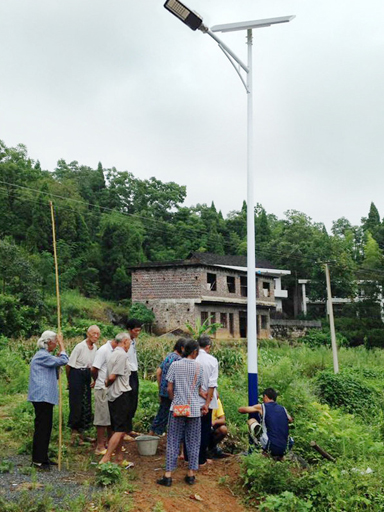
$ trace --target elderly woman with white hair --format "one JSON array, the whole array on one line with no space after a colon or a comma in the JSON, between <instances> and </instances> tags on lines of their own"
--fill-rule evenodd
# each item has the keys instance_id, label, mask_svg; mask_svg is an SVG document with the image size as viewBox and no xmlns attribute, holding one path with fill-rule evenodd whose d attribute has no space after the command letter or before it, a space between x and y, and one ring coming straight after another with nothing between
<instances>
[{"instance_id":1,"label":"elderly woman with white hair","mask_svg":"<svg viewBox=\"0 0 384 512\"><path fill-rule=\"evenodd\" d=\"M67 364L69 359L65 351L62 335L51 331L44 331L37 343L38 351L34 356L31 362L28 399L33 404L35 411L35 428L33 440L32 465L38 469L49 470L53 463L49 459L48 454L48 450L52 428L53 412L53 407L58 404L58 368ZM58 357L52 354L58 343L60 351Z\"/></svg>"}]
</instances>

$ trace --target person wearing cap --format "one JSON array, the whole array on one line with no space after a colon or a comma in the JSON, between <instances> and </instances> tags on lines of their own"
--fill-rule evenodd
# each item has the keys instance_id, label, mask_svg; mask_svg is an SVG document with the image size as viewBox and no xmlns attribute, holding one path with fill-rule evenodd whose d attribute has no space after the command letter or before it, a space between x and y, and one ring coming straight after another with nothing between
<instances>
[{"instance_id":1,"label":"person wearing cap","mask_svg":"<svg viewBox=\"0 0 384 512\"><path fill-rule=\"evenodd\" d=\"M48 451L52 428L53 414L53 407L58 404L59 399L58 390L58 371L60 366L65 366L68 362L68 355L66 354L62 335L51 331L44 331L38 341L37 346L38 350L32 359L30 367L30 372L28 396L27 400L32 403L35 411L34 431L32 453L32 466L42 470L50 470L50 466L56 464L49 460ZM60 350L57 357L52 354L58 344Z\"/></svg>"}]
</instances>

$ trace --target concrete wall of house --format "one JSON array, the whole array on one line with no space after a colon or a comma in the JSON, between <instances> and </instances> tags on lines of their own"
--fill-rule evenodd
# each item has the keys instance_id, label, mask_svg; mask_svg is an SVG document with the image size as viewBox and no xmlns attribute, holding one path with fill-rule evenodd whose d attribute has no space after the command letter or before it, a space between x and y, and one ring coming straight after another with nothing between
<instances>
[{"instance_id":1,"label":"concrete wall of house","mask_svg":"<svg viewBox=\"0 0 384 512\"><path fill-rule=\"evenodd\" d=\"M194 324L196 316L195 303L193 300L170 299L149 299L145 301L142 301L146 306L154 312L156 320L153 329L154 333L160 335L176 329L181 329L186 330L184 325L188 322Z\"/></svg>"},{"instance_id":2,"label":"concrete wall of house","mask_svg":"<svg viewBox=\"0 0 384 512\"><path fill-rule=\"evenodd\" d=\"M201 320L204 312L208 317L213 315L212 322L226 323L226 327L219 329L216 334L216 338L244 337L244 321L246 323L246 304L232 305L205 302L197 303L204 297L216 298L219 303L221 299L245 299L241 292L241 279L239 273L231 270L200 267L171 267L169 268L151 268L134 270L132 274L132 301L143 303L154 312L156 319L154 330L156 334L162 334L178 328L184 329L186 322L194 323L197 319ZM262 301L274 303L274 281L272 277L257 276L257 296ZM267 338L271 335L269 309L258 308L258 338ZM233 320L233 329L230 329L230 314Z\"/></svg>"},{"instance_id":3,"label":"concrete wall of house","mask_svg":"<svg viewBox=\"0 0 384 512\"><path fill-rule=\"evenodd\" d=\"M150 299L185 298L198 298L202 296L229 298L244 298L241 292L241 277L238 272L232 270L200 267L171 267L169 268L151 268L134 270L132 274L132 300L141 302ZM274 278L258 276L256 290L258 298L274 302ZM234 282L234 288L231 287Z\"/></svg>"}]
</instances>

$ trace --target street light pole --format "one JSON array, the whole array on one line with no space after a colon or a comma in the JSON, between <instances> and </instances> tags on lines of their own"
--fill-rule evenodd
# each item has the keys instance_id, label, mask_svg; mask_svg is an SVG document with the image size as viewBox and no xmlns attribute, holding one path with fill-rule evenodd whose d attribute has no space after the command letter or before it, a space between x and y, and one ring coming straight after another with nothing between
<instances>
[{"instance_id":1,"label":"street light pole","mask_svg":"<svg viewBox=\"0 0 384 512\"><path fill-rule=\"evenodd\" d=\"M258 401L258 375L257 352L257 322L256 299L256 267L255 244L255 225L254 216L255 204L254 197L253 120L253 76L252 53L253 36L252 29L268 27L272 25L291 21L295 16L291 16L219 25L210 28L204 26L202 17L191 10L178 0L167 0L163 6L193 30L199 30L207 34L216 41L221 49L233 65L245 88L247 95L247 333L248 355L248 399L249 405L255 405ZM229 32L247 30L248 60L247 65L222 41L218 37L214 32ZM247 74L245 81L242 75L241 68Z\"/></svg>"}]
</instances>

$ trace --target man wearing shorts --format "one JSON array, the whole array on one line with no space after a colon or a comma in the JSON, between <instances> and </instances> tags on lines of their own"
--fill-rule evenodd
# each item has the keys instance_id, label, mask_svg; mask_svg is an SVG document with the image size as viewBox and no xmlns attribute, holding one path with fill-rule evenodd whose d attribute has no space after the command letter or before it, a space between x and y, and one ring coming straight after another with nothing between
<instances>
[{"instance_id":1,"label":"man wearing shorts","mask_svg":"<svg viewBox=\"0 0 384 512\"><path fill-rule=\"evenodd\" d=\"M284 407L276 403L277 397L277 392L272 388L268 388L263 391L263 403L245 407L241 407L237 410L241 413L249 413L247 414L258 413L262 418L261 428L262 432L258 442L261 446L265 455L270 455L275 458L282 459L288 447L288 439L289 435L288 424L294 421ZM259 423L253 418L248 420L251 436L253 438L254 427Z\"/></svg>"},{"instance_id":2,"label":"man wearing shorts","mask_svg":"<svg viewBox=\"0 0 384 512\"><path fill-rule=\"evenodd\" d=\"M115 339L113 339L108 341L98 349L91 370L92 376L95 382L94 391L94 408L95 406L94 422L97 432L97 442L95 450L95 455L104 455L107 451L105 447L106 440L105 431L107 429L109 438L111 434L111 425L107 394L107 389L105 385L105 381L107 376L107 362L117 345Z\"/></svg>"},{"instance_id":3,"label":"man wearing shorts","mask_svg":"<svg viewBox=\"0 0 384 512\"><path fill-rule=\"evenodd\" d=\"M130 336L126 333L121 333L115 337L116 346L107 363L107 376L105 383L107 389L108 403L113 434L109 440L107 452L98 464L102 464L111 460L112 454L114 451L116 455L116 461L119 465L124 463L123 456L121 448L125 434L131 429L130 424L132 404L129 381L131 370L130 364L127 355L130 345Z\"/></svg>"}]
</instances>

